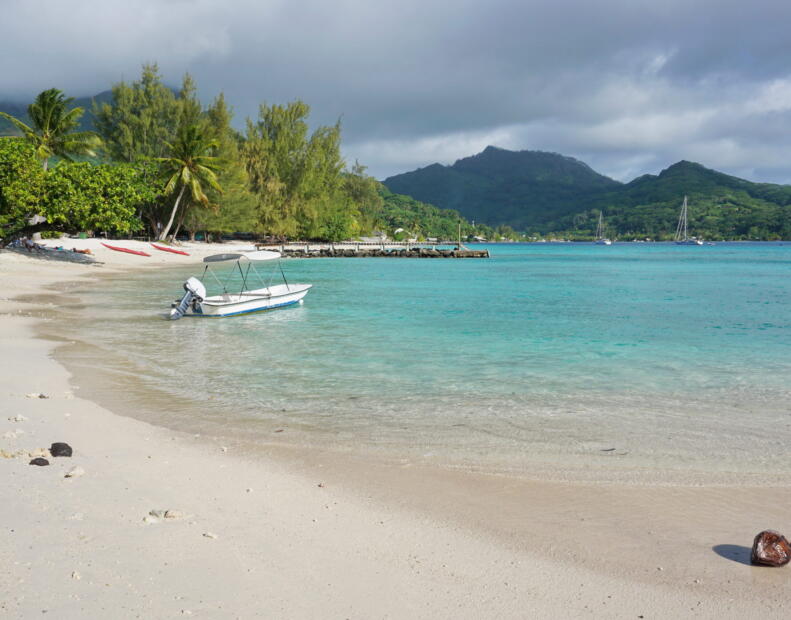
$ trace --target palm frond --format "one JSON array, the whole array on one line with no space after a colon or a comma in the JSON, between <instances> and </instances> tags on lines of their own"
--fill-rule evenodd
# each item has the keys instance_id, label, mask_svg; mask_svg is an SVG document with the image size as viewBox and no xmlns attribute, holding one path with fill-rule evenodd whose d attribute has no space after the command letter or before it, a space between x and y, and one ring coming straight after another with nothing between
<instances>
[{"instance_id":1,"label":"palm frond","mask_svg":"<svg viewBox=\"0 0 791 620\"><path fill-rule=\"evenodd\" d=\"M165 187L164 192L166 194L170 194L174 191L179 179L179 174L173 174L170 178Z\"/></svg>"},{"instance_id":2,"label":"palm frond","mask_svg":"<svg viewBox=\"0 0 791 620\"><path fill-rule=\"evenodd\" d=\"M0 112L0 117L4 118L10 122L27 136L27 135L32 134L36 134L34 130L26 124L20 120L4 112Z\"/></svg>"}]
</instances>

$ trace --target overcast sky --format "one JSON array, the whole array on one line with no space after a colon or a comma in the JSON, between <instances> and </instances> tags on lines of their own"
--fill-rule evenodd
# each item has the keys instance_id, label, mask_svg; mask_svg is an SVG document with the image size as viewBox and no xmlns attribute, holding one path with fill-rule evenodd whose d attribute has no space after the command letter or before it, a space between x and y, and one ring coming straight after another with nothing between
<instances>
[{"instance_id":1,"label":"overcast sky","mask_svg":"<svg viewBox=\"0 0 791 620\"><path fill-rule=\"evenodd\" d=\"M239 127L247 116L256 116L259 102L282 103L299 97L311 105L313 123L331 123L342 116L345 155L351 163L357 157L378 179L435 162L446 163L477 152L489 144L511 149L539 149L575 156L605 174L624 181L686 159L752 180L791 183L791 2L778 0L445 0L367 0L0 0L0 100L24 100L53 85L76 97L95 93L122 79L137 79L142 62L157 62L167 82L177 86L185 70L193 74L206 104L221 90L234 107Z\"/></svg>"}]
</instances>

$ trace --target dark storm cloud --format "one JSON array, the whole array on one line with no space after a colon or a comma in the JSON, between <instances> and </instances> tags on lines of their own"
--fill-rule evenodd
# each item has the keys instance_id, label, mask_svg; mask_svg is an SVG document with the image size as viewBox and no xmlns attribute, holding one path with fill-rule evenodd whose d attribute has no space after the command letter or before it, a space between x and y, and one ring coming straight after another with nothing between
<instances>
[{"instance_id":1,"label":"dark storm cloud","mask_svg":"<svg viewBox=\"0 0 791 620\"><path fill-rule=\"evenodd\" d=\"M633 0L514 1L398 2L267 2L248 0L24 1L0 0L5 26L0 45L0 98L27 97L54 84L75 95L93 93L122 78L135 79L142 61L158 61L167 81L177 84L183 71L192 72L206 101L222 89L235 106L238 118L255 115L259 103L303 99L312 105L314 122L329 123L343 117L346 156L366 163L378 177L438 161L448 163L492 143L508 148L537 148L577 156L604 173L623 179L659 169L683 158L755 179L791 182L782 162L791 160L787 129L791 124L791 45L784 30L791 19L791 6L766 0L749 3L720 0L644 2Z\"/></svg>"}]
</instances>

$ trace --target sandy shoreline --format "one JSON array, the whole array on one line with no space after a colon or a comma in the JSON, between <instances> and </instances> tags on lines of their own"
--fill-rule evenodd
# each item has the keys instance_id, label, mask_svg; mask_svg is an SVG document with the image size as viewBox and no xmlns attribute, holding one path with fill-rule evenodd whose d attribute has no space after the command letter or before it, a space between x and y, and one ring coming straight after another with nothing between
<instances>
[{"instance_id":1,"label":"sandy shoreline","mask_svg":"<svg viewBox=\"0 0 791 620\"><path fill-rule=\"evenodd\" d=\"M298 454L287 447L265 459L222 448L214 442L122 417L78 396L65 370L51 358L55 343L33 337L44 287L110 270L195 262L193 258L164 254L146 259L95 248L104 266L65 263L6 252L0 253L2 366L0 448L8 452L48 447L53 441L66 441L76 450L72 459L54 458L50 467L32 467L24 457L3 459L2 511L4 524L2 557L11 568L0 575L0 616L25 618L46 610L64 617L228 617L349 618L622 617L786 617L791 607L784 592L791 581L791 569L759 569L744 564L746 549L756 531L769 527L791 532L789 487L639 487L556 483L417 468L398 468L334 458L331 454ZM150 510L180 510L182 518L143 523ZM87 472L75 480L62 477L74 465ZM26 398L26 394L42 392L48 399ZM73 240L76 248L95 242Z\"/></svg>"}]
</instances>

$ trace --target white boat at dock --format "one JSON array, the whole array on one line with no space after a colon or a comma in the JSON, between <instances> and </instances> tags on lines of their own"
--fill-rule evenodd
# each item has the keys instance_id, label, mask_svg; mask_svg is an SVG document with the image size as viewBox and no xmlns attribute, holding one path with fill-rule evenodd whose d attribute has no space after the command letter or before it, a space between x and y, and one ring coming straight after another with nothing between
<instances>
[{"instance_id":1,"label":"white boat at dock","mask_svg":"<svg viewBox=\"0 0 791 620\"><path fill-rule=\"evenodd\" d=\"M232 316L273 309L301 303L312 285L308 284L288 284L281 267L280 272L283 279L283 284L270 285L255 289L247 289L247 282L251 271L264 283L253 264L262 261L278 261L281 256L279 252L265 251L257 251L240 254L220 254L208 256L203 259L206 264L202 277L211 274L224 290L221 294L208 296L206 287L202 281L195 277L190 277L183 285L185 293L181 300L174 302L169 317L173 321L185 316L194 316L214 318ZM226 286L221 282L210 268L210 263L229 261L235 260L242 279L241 289L237 292L229 292Z\"/></svg>"}]
</instances>

